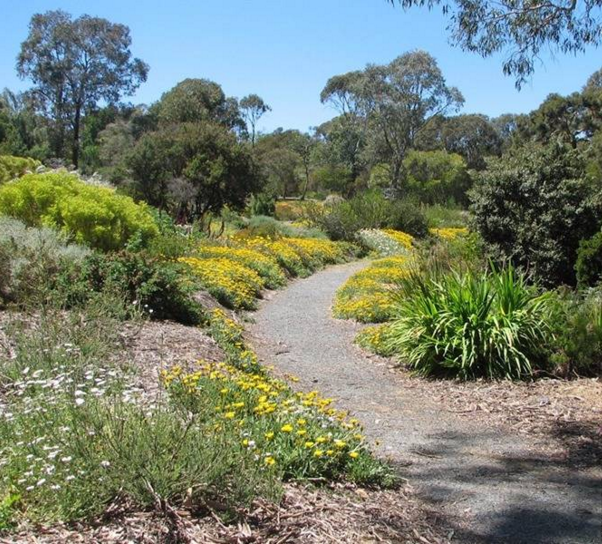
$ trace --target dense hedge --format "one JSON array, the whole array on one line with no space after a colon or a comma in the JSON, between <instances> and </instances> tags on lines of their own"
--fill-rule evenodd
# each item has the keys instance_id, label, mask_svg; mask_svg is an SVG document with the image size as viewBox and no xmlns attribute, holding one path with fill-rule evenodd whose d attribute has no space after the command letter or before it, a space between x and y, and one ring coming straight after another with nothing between
<instances>
[{"instance_id":1,"label":"dense hedge","mask_svg":"<svg viewBox=\"0 0 602 544\"><path fill-rule=\"evenodd\" d=\"M62 171L41 174L27 174L17 180L7 183L0 188L0 213L19 219L29 226L48 226L56 228L66 233L76 241L105 251L120 249L135 235L145 242L158 234L158 228L146 204L137 204L129 197L116 194L114 189L86 184L77 175Z\"/></svg>"}]
</instances>

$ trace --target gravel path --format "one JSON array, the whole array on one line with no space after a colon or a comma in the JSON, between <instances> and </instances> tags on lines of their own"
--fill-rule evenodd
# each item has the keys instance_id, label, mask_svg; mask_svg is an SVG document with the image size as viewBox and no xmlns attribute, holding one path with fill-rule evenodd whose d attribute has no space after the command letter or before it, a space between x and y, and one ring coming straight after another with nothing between
<instances>
[{"instance_id":1,"label":"gravel path","mask_svg":"<svg viewBox=\"0 0 602 544\"><path fill-rule=\"evenodd\" d=\"M349 410L361 420L369 437L380 442L379 453L391 459L416 490L417 495L432 512L444 517L456 530L453 542L498 542L540 544L602 543L602 467L597 462L574 468L561 458L552 455L541 441L516 435L497 424L463 418L446 410L418 390L414 391L389 361L367 355L352 344L359 327L355 323L332 319L330 308L336 289L352 274L368 263L358 262L329 268L309 278L296 281L285 290L273 293L261 306L250 329L260 359L275 366L276 371L299 377L298 387L304 390L318 389L326 396L337 398L337 407Z\"/></svg>"}]
</instances>

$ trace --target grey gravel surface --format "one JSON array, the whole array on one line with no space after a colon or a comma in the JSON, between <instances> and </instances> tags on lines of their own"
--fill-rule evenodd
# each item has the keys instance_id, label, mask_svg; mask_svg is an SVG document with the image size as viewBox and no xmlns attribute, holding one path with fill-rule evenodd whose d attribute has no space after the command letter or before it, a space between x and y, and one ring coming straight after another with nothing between
<instances>
[{"instance_id":1,"label":"grey gravel surface","mask_svg":"<svg viewBox=\"0 0 602 544\"><path fill-rule=\"evenodd\" d=\"M295 281L285 290L273 293L261 306L250 329L253 342L261 360L274 366L278 373L296 375L300 381L294 386L304 390L318 389L324 395L335 398L337 407L350 410L363 424L368 437L379 442L378 452L392 461L415 489L425 508L445 517L456 530L453 540L459 542L539 543L543 544L602 543L602 467L595 462L575 469L553 455L535 438L520 436L500 426L459 416L444 409L423 393L413 391L392 367L390 361L366 354L352 343L360 327L352 322L336 320L331 317L331 306L336 289L352 274L368 264L357 262L329 268L306 279Z\"/></svg>"}]
</instances>

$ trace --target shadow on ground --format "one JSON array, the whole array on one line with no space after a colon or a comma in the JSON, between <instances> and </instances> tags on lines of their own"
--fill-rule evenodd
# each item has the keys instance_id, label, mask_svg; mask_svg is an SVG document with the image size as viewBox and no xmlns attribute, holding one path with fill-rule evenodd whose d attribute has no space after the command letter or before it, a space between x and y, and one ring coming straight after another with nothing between
<instances>
[{"instance_id":1,"label":"shadow on ground","mask_svg":"<svg viewBox=\"0 0 602 544\"><path fill-rule=\"evenodd\" d=\"M411 464L410 469L404 469L417 489L419 496L434 513L453 504L455 511L464 512L463 520L449 518L447 524L455 528L455 540L461 542L487 543L552 544L602 543L602 445L595 427L561 422L551 430L551 435L567 442L566 454L524 451L520 448L514 449L506 443L507 439L494 431L477 434L473 432L447 432L430 435L429 442L423 446L412 449L408 452L427 461Z\"/></svg>"}]
</instances>

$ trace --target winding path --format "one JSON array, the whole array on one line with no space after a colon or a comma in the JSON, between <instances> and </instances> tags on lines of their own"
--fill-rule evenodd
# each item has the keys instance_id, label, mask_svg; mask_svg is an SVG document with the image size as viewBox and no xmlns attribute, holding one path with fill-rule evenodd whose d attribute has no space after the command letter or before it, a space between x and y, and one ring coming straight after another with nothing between
<instances>
[{"instance_id":1,"label":"winding path","mask_svg":"<svg viewBox=\"0 0 602 544\"><path fill-rule=\"evenodd\" d=\"M364 267L367 263L358 262L329 268L306 279L296 281L285 290L273 293L261 306L250 329L259 358L282 373L299 377L298 387L304 390L318 389L326 396L337 398L337 407L350 410L362 423L369 438L380 441L379 453L391 459L434 515L441 516L456 529L454 542L484 542L581 544L602 542L602 469L598 466L582 467L579 471L538 451L527 438L443 410L432 400L412 389L385 360L367 355L353 345L353 339L360 326L331 318L330 308L336 289L354 272Z\"/></svg>"}]
</instances>

